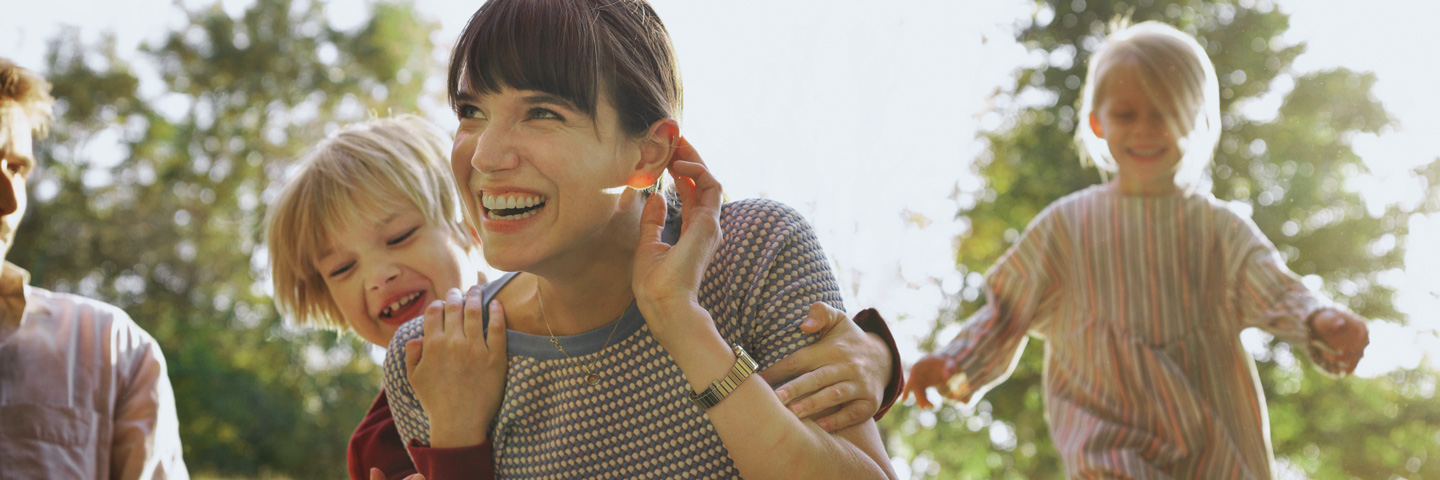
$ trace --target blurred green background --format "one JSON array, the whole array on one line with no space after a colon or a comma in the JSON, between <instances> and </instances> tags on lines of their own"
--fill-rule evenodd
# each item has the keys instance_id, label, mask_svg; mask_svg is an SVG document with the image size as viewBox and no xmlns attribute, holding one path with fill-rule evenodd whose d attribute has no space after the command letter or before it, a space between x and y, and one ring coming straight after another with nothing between
<instances>
[{"instance_id":1,"label":"blurred green background","mask_svg":"<svg viewBox=\"0 0 1440 480\"><path fill-rule=\"evenodd\" d=\"M55 86L58 120L50 138L38 144L43 167L34 180L32 203L8 259L32 271L34 285L100 298L123 308L163 344L175 388L187 463L197 478L343 478L345 441L378 390L379 370L368 347L356 336L297 330L278 315L268 295L262 228L265 208L294 157L341 124L388 112L416 112L425 101L442 105L433 84L441 70L432 34L439 28L408 3L376 3L358 28L333 29L319 3L260 0L236 16L219 7L177 6L189 21L133 56L118 53L112 38L89 43L75 30L50 40L44 71ZM982 152L972 162L977 181L957 182L955 222L962 225L953 263L966 284L939 317L904 319L927 324L921 351L950 340L938 333L976 310L978 279L1030 219L1051 201L1099 180L1077 164L1072 139L1084 62L1104 33L1104 22L1129 11L1135 20L1162 20L1198 36L1220 73L1226 127L1213 174L1215 196L1253 206L1255 220L1299 274L1322 278L1325 291L1364 316L1404 323L1407 316L1391 307L1395 291L1379 277L1400 268L1407 248L1435 248L1406 243L1411 216L1440 213L1440 162L1430 162L1412 173L1424 192L1421 201L1370 209L1344 182L1367 168L1351 147L1356 134L1382 132L1393 120L1371 93L1375 75L1342 69L1297 73L1290 66L1305 44L1281 40L1290 23L1286 14L1262 2L1045 0L1017 28L1019 44L1049 60L1013 73L1018 81L993 93L1002 122L981 134ZM1395 369L1375 378L1332 379L1319 374L1289 348L1258 335L1256 348L1282 478L1440 479L1440 403L1434 398L1437 373L1425 366ZM1030 346L1012 378L969 411L948 405L933 413L898 405L881 424L890 451L902 473L918 478L1059 478L1064 476L1047 432L1041 406L1041 344ZM1263 120L1240 112L1242 104L1278 96L1277 110ZM159 72L163 93L144 93L135 62ZM103 142L120 145L119 162L98 161L93 153ZM1290 76L1287 91L1269 92L1280 76Z\"/></svg>"}]
</instances>

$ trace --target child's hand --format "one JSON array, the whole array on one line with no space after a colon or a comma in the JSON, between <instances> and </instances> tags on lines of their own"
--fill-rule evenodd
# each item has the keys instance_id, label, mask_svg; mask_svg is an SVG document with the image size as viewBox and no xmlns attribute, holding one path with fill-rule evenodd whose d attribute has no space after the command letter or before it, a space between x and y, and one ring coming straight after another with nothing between
<instances>
[{"instance_id":1,"label":"child's hand","mask_svg":"<svg viewBox=\"0 0 1440 480\"><path fill-rule=\"evenodd\" d=\"M660 194L652 194L647 200L641 217L640 236L635 255L632 285L638 306L656 339L668 349L676 335L683 336L688 329L683 325L670 325L683 319L709 318L691 313L702 310L698 302L698 289L703 272L722 242L722 233L719 222L722 186L683 137L669 168L681 201L682 226L679 239L673 247L660 240L666 217L665 201Z\"/></svg>"},{"instance_id":2,"label":"child's hand","mask_svg":"<svg viewBox=\"0 0 1440 480\"><path fill-rule=\"evenodd\" d=\"M1363 318L1348 311L1334 308L1324 308L1313 313L1309 319L1312 336L1312 346L1320 355L1319 362L1325 370L1342 375L1352 373L1363 354L1368 342L1368 329Z\"/></svg>"},{"instance_id":3,"label":"child's hand","mask_svg":"<svg viewBox=\"0 0 1440 480\"><path fill-rule=\"evenodd\" d=\"M424 338L407 341L405 358L408 378L421 405L431 420L430 445L437 448L472 446L485 442L492 421L498 413L504 389L507 366L505 319L503 309L498 301L490 301L490 319L488 335L484 335L480 288L477 284L462 298L460 290L451 288L445 301L434 301L424 312L423 326Z\"/></svg>"},{"instance_id":4,"label":"child's hand","mask_svg":"<svg viewBox=\"0 0 1440 480\"><path fill-rule=\"evenodd\" d=\"M937 407L926 397L926 390L931 387L935 387L940 394L948 398L962 402L969 402L972 390L963 379L953 386L950 380L954 366L948 358L932 354L924 357L912 366L901 398L914 397L917 406L926 409Z\"/></svg>"},{"instance_id":5,"label":"child's hand","mask_svg":"<svg viewBox=\"0 0 1440 480\"><path fill-rule=\"evenodd\" d=\"M776 389L777 396L800 418L807 418L840 406L844 407L816 420L817 424L827 431L835 431L855 425L873 416L877 412L891 373L891 360L888 348L884 343L859 329L845 313L822 302L811 304L808 316L801 325L801 330L810 333L820 332L822 336L817 342L793 353L759 373L771 385L794 378Z\"/></svg>"}]
</instances>

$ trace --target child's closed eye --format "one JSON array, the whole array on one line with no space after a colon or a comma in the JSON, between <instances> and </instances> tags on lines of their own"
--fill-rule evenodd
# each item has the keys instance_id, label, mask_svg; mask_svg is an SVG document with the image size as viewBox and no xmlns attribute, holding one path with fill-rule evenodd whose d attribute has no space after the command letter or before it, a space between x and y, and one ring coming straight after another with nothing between
<instances>
[{"instance_id":1,"label":"child's closed eye","mask_svg":"<svg viewBox=\"0 0 1440 480\"><path fill-rule=\"evenodd\" d=\"M338 267L330 272L328 276L334 278L341 276L353 269L355 262L350 262L345 264Z\"/></svg>"},{"instance_id":2,"label":"child's closed eye","mask_svg":"<svg viewBox=\"0 0 1440 480\"><path fill-rule=\"evenodd\" d=\"M394 237L387 241L387 246L394 246L398 245L402 243L406 240L412 237L413 235L420 227L417 226L408 230L401 234Z\"/></svg>"}]
</instances>

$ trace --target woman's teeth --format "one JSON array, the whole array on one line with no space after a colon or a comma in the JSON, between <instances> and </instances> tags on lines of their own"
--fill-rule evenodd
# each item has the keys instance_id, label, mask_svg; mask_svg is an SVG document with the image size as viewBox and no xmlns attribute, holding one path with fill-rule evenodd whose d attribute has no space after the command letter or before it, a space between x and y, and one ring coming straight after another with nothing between
<instances>
[{"instance_id":1,"label":"woman's teeth","mask_svg":"<svg viewBox=\"0 0 1440 480\"><path fill-rule=\"evenodd\" d=\"M525 194L515 194L495 195L487 192L482 195L482 205L487 209L508 209L527 208L544 203L545 197L539 195Z\"/></svg>"},{"instance_id":2,"label":"woman's teeth","mask_svg":"<svg viewBox=\"0 0 1440 480\"><path fill-rule=\"evenodd\" d=\"M497 195L486 192L481 197L482 205L486 212L486 216L495 220L518 220L530 217L537 213L545 203L546 197L538 195L523 193L513 193Z\"/></svg>"},{"instance_id":3,"label":"woman's teeth","mask_svg":"<svg viewBox=\"0 0 1440 480\"><path fill-rule=\"evenodd\" d=\"M380 317L391 317L395 311L397 311L404 306L407 306L421 296L424 292L415 292L394 302L380 311Z\"/></svg>"}]
</instances>

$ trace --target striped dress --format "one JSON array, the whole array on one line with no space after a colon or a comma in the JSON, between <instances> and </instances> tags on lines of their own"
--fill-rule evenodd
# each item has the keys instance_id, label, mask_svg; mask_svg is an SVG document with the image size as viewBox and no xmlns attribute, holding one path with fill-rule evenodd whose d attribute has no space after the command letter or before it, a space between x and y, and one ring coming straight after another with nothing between
<instances>
[{"instance_id":1,"label":"striped dress","mask_svg":"<svg viewBox=\"0 0 1440 480\"><path fill-rule=\"evenodd\" d=\"M1303 285L1252 221L1206 193L1146 197L1122 195L1101 184L1062 198L1043 211L986 277L987 303L968 319L959 337L938 352L956 363L949 385L970 385L953 391L957 399L971 393L974 399L1009 376L1031 333L1046 340L1044 387L1050 431L1071 478L1192 478L1267 479L1272 477L1268 419L1254 364L1239 340L1241 329L1258 327L1305 350L1310 336L1303 319L1329 302Z\"/></svg>"},{"instance_id":2,"label":"striped dress","mask_svg":"<svg viewBox=\"0 0 1440 480\"><path fill-rule=\"evenodd\" d=\"M492 435L497 478L558 479L736 479L740 475L708 417L689 399L690 385L677 365L654 337L634 304L615 322L578 335L557 337L573 359L560 354L546 336L507 331L509 361L505 390ZM723 205L720 219L724 240L702 279L698 296L724 338L745 348L763 369L818 339L798 329L811 304L820 300L841 309L839 285L811 228L795 210L770 200L743 200ZM401 326L385 359L385 382L397 428L405 443L428 443L429 422L405 374L404 343L423 335L420 318ZM514 276L510 274L486 286L484 297L486 302ZM603 376L597 385L588 385L583 379L586 364ZM668 224L663 238L670 244L678 237L679 222ZM423 473L435 467L416 457L417 468Z\"/></svg>"}]
</instances>

